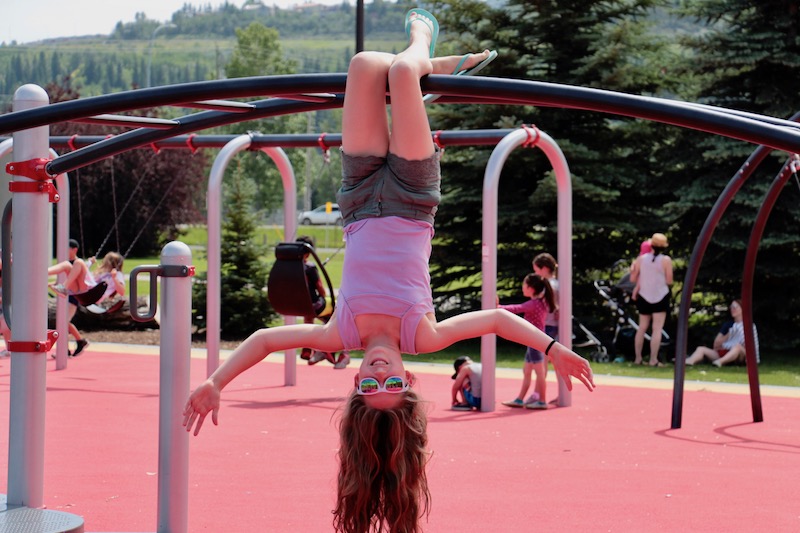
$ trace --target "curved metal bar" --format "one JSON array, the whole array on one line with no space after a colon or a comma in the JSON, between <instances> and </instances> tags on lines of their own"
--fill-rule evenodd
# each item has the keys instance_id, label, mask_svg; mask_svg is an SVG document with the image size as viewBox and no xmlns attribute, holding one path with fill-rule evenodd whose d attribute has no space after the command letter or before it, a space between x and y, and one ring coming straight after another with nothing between
<instances>
[{"instance_id":1,"label":"curved metal bar","mask_svg":"<svg viewBox=\"0 0 800 533\"><path fill-rule=\"evenodd\" d=\"M452 130L435 132L441 145L448 146L494 145L515 129L479 129L477 130ZM239 134L215 135L190 134L175 136L147 144L158 149L175 149L222 148ZM319 148L319 133L289 134L263 134L252 131L252 151L267 147L296 148ZM52 148L73 150L86 147L110 139L104 135L77 135L75 136L50 136L50 144ZM326 133L325 144L332 147L341 146L341 133ZM0 137L0 143L10 138Z\"/></svg>"},{"instance_id":2,"label":"curved metal bar","mask_svg":"<svg viewBox=\"0 0 800 533\"><path fill-rule=\"evenodd\" d=\"M263 100L255 103L252 111L240 113L231 113L215 111L201 112L176 120L181 124L169 130L142 128L127 132L64 155L48 164L46 168L48 173L53 174L67 172L137 147L149 145L158 141L178 135L233 123L280 115L298 113L341 106L341 97L324 103L313 103L279 99Z\"/></svg>"},{"instance_id":3,"label":"curved metal bar","mask_svg":"<svg viewBox=\"0 0 800 533\"><path fill-rule=\"evenodd\" d=\"M685 375L685 355L687 351L687 340L688 320L692 295L700 265L713 233L727 208L732 201L734 196L759 165L771 152L770 148L760 145L750 156L731 179L718 198L708 215L695 244L688 265L682 288L675 348L675 366L671 428L676 429L681 427L682 407Z\"/></svg>"},{"instance_id":4,"label":"curved metal bar","mask_svg":"<svg viewBox=\"0 0 800 533\"><path fill-rule=\"evenodd\" d=\"M559 272L559 339L568 348L572 347L572 190L570 171L565 156L556 142L545 132L537 130L538 137L532 141L527 130L519 129L511 132L500 141L492 152L485 169L482 194L483 217L482 222L482 278L481 299L482 309L492 309L496 307L498 191L502 168L513 150L520 146L535 146L543 151L554 170L558 190L557 199L558 256ZM494 411L495 396L496 334L486 334L481 337L481 351L483 395L481 411ZM558 376L559 393L558 406L571 406L571 394L564 380Z\"/></svg>"},{"instance_id":5,"label":"curved metal bar","mask_svg":"<svg viewBox=\"0 0 800 533\"><path fill-rule=\"evenodd\" d=\"M758 361L757 362L755 339L753 333L753 286L757 254L766 223L786 183L793 173L791 158L774 178L755 219L749 240L743 270L741 294L745 340L746 363L747 367L753 417L753 422L763 422L763 415L759 384Z\"/></svg>"},{"instance_id":6,"label":"curved metal bar","mask_svg":"<svg viewBox=\"0 0 800 533\"><path fill-rule=\"evenodd\" d=\"M37 126L69 121L106 113L115 113L153 107L187 104L187 107L194 107L197 102L229 98L244 98L277 95L330 92L330 87L338 87L340 92L344 91L346 74L307 74L261 77L239 78L188 83L134 90L85 98L52 104L45 109L31 110L6 114L0 117L0 135Z\"/></svg>"},{"instance_id":7,"label":"curved metal bar","mask_svg":"<svg viewBox=\"0 0 800 533\"><path fill-rule=\"evenodd\" d=\"M800 152L800 132L793 129L741 116L722 108L707 108L683 102L602 90L542 82L496 78L430 75L422 81L423 91L448 94L463 97L495 97L498 104L507 101L522 104L553 106L603 112L650 120L722 135L791 152ZM12 113L0 117L0 134L41 125L105 113L217 98L244 97L329 92L343 93L346 74L313 75L313 74L210 81L138 90L54 104L43 110L31 110ZM172 135L247 120L254 115L247 113L226 113L211 125L206 126L195 123L193 128L171 131ZM336 106L334 102L324 102L305 108L284 109L285 114ZM58 166L53 169L61 172L73 169Z\"/></svg>"}]
</instances>

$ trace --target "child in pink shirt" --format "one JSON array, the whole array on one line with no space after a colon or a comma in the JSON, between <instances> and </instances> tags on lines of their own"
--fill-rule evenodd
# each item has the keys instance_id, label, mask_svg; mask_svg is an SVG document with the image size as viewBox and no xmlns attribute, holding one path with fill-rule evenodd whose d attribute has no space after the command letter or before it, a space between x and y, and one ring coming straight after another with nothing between
<instances>
[{"instance_id":1,"label":"child in pink shirt","mask_svg":"<svg viewBox=\"0 0 800 533\"><path fill-rule=\"evenodd\" d=\"M499 305L498 307L516 314L523 314L524 319L540 330L544 332L547 314L556 311L556 306L554 292L548 281L539 275L535 274L528 274L524 280L522 288L523 294L531 299L521 304L511 305ZM525 362L523 368L523 380L520 393L514 400L503 402L503 405L511 407L525 407L529 409L547 409L546 396L546 367L545 354L535 348L528 346L525 356ZM534 370L536 374L535 393L526 403L524 399L531 383L531 378Z\"/></svg>"}]
</instances>

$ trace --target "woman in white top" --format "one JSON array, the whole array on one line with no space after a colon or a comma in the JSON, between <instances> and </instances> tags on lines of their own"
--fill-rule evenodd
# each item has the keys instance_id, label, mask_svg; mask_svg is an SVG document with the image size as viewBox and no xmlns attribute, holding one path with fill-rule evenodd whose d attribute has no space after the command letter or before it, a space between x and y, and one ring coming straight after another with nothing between
<instances>
[{"instance_id":1,"label":"woman in white top","mask_svg":"<svg viewBox=\"0 0 800 533\"><path fill-rule=\"evenodd\" d=\"M650 366L663 366L658 357L662 336L663 328L670 305L670 286L673 282L673 268L671 258L662 252L669 246L666 236L661 233L656 233L650 238L652 251L638 257L632 270L630 280L637 284L632 294L639 314L639 326L635 336L635 359L634 364L643 364L642 355L645 333L652 323L652 329L650 343Z\"/></svg>"}]
</instances>

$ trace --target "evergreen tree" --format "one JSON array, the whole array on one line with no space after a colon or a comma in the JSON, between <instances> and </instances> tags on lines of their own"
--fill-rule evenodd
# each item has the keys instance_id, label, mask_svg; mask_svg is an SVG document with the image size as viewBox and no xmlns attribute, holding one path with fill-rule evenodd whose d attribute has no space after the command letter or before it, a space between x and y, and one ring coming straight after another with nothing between
<instances>
[{"instance_id":1,"label":"evergreen tree","mask_svg":"<svg viewBox=\"0 0 800 533\"><path fill-rule=\"evenodd\" d=\"M766 0L759 2L740 0L691 0L683 3L683 13L709 24L708 31L686 40L695 52L687 71L701 82L697 97L706 103L788 119L800 109L800 81L792 74L800 63L800 40L797 35L800 19L800 1ZM759 252L754 291L754 315L763 338L769 338L773 347L798 346L794 328L800 316L800 290L797 286L798 268L784 258L797 256L800 230L800 194L795 184L791 183L782 194L769 220ZM743 261L753 221L767 189L788 155L775 151L742 188L716 229L700 270L696 290L714 294L720 304L739 296ZM726 184L754 149L753 145L716 136L706 136L684 155L683 172L676 172L676 184L682 191L681 197L670 207L682 228L696 236L711 206Z\"/></svg>"},{"instance_id":2,"label":"evergreen tree","mask_svg":"<svg viewBox=\"0 0 800 533\"><path fill-rule=\"evenodd\" d=\"M643 237L664 227L659 213L649 206L660 204L668 191L647 188L654 164L648 157L648 145L653 141L649 128L637 122L600 113L539 107L482 106L440 106L433 114L435 129L468 129L514 127L533 123L553 137L563 150L573 175L573 247L575 315L603 314L591 285L592 277L605 276L615 260L633 255ZM486 70L487 75L579 85L640 94L659 94L665 83L660 71L666 54L663 45L647 31L645 18L659 1L513 0L496 10L481 2L450 1L443 17L449 35L459 35L457 50L497 49L501 57ZM505 163L499 194L498 265L499 287L517 295L519 281L530 269L533 256L545 250L556 256L556 187L550 164L539 150L518 149ZM437 218L437 243L432 260L434 287L457 287L437 292L437 296L477 307L480 295L473 285L480 270L480 224L482 180L489 149L448 149L443 158L443 200Z\"/></svg>"}]
</instances>

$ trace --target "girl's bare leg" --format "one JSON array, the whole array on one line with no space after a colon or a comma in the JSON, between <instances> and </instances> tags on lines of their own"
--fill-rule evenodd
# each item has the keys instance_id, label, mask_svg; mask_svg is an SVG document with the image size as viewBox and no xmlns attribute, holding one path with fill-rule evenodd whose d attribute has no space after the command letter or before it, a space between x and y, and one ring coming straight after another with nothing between
<instances>
[{"instance_id":1,"label":"girl's bare leg","mask_svg":"<svg viewBox=\"0 0 800 533\"><path fill-rule=\"evenodd\" d=\"M690 366L698 363L702 361L707 357L711 360L714 360L719 357L716 350L703 346L699 346L686 360L686 365Z\"/></svg>"},{"instance_id":2,"label":"girl's bare leg","mask_svg":"<svg viewBox=\"0 0 800 533\"><path fill-rule=\"evenodd\" d=\"M658 357L661 345L663 328L666 318L666 312L662 313L654 313L652 316L652 328L650 344L650 365L654 365L658 363Z\"/></svg>"},{"instance_id":3,"label":"girl's bare leg","mask_svg":"<svg viewBox=\"0 0 800 533\"><path fill-rule=\"evenodd\" d=\"M48 268L48 276L51 276L61 274L68 274L72 268L72 264L67 261L64 261L52 266Z\"/></svg>"},{"instance_id":4,"label":"girl's bare leg","mask_svg":"<svg viewBox=\"0 0 800 533\"><path fill-rule=\"evenodd\" d=\"M525 401L525 397L530 386L532 379L532 375L535 365L532 363L525 362L523 369L523 379L519 395L516 397L520 400L524 402Z\"/></svg>"},{"instance_id":5,"label":"girl's bare leg","mask_svg":"<svg viewBox=\"0 0 800 533\"><path fill-rule=\"evenodd\" d=\"M546 395L546 374L547 366L546 361L544 361L535 364L534 368L536 376L535 385L535 390L539 395L539 401L546 403L547 402Z\"/></svg>"},{"instance_id":6,"label":"girl's bare leg","mask_svg":"<svg viewBox=\"0 0 800 533\"><path fill-rule=\"evenodd\" d=\"M349 66L343 108L342 133L342 151L351 156L372 156L385 157L389 149L389 131L386 107L386 92L388 72L395 55L377 52L361 52L352 58Z\"/></svg>"},{"instance_id":7,"label":"girl's bare leg","mask_svg":"<svg viewBox=\"0 0 800 533\"><path fill-rule=\"evenodd\" d=\"M88 267L84 261L80 259L76 259L70 271L64 284L67 289L73 292L84 292L89 289L85 282L86 275L88 270Z\"/></svg>"},{"instance_id":8,"label":"girl's bare leg","mask_svg":"<svg viewBox=\"0 0 800 533\"><path fill-rule=\"evenodd\" d=\"M737 344L732 348L723 356L718 359L711 364L718 366L720 366L735 362L740 359L744 359L746 353L744 348L741 344Z\"/></svg>"},{"instance_id":9,"label":"girl's bare leg","mask_svg":"<svg viewBox=\"0 0 800 533\"><path fill-rule=\"evenodd\" d=\"M85 292L88 288L85 283L85 279L88 268L86 264L83 260L77 259L72 264L67 261L64 261L48 268L48 276L66 274L67 278L63 284L66 289L72 292Z\"/></svg>"},{"instance_id":10,"label":"girl's bare leg","mask_svg":"<svg viewBox=\"0 0 800 533\"><path fill-rule=\"evenodd\" d=\"M392 121L389 148L390 152L407 160L426 160L434 154L434 146L427 114L420 85L420 79L434 71L429 55L429 50L431 39L431 31L428 24L418 18L412 20L410 32L410 42L409 47L395 57L388 72L388 79L391 101Z\"/></svg>"},{"instance_id":11,"label":"girl's bare leg","mask_svg":"<svg viewBox=\"0 0 800 533\"><path fill-rule=\"evenodd\" d=\"M650 315L640 315L639 320L639 327L634 337L635 357L634 364L642 364L642 354L645 337L646 332L650 325L651 317Z\"/></svg>"}]
</instances>

